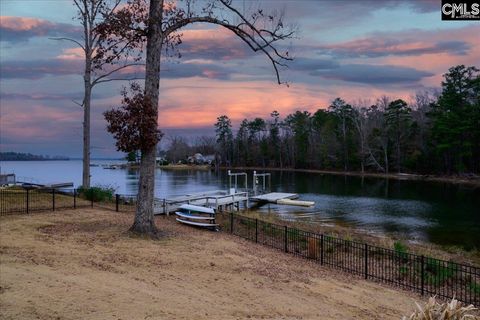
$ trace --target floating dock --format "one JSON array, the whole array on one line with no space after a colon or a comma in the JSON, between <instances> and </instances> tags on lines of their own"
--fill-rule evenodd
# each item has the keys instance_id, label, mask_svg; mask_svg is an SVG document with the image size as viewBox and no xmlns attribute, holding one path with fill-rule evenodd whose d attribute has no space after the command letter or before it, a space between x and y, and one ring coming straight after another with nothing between
<instances>
[{"instance_id":1,"label":"floating dock","mask_svg":"<svg viewBox=\"0 0 480 320\"><path fill-rule=\"evenodd\" d=\"M299 198L299 194L289 193L284 193L274 192L272 193L268 193L251 197L250 200L256 202L260 205L269 203L273 203L283 205L303 206L308 207L313 206L315 203L312 201L294 200Z\"/></svg>"},{"instance_id":2,"label":"floating dock","mask_svg":"<svg viewBox=\"0 0 480 320\"><path fill-rule=\"evenodd\" d=\"M272 203L276 203L280 200L288 199L291 200L296 199L300 196L298 194L290 193L271 192L273 193L268 193L254 196L249 199L252 201L259 202Z\"/></svg>"}]
</instances>

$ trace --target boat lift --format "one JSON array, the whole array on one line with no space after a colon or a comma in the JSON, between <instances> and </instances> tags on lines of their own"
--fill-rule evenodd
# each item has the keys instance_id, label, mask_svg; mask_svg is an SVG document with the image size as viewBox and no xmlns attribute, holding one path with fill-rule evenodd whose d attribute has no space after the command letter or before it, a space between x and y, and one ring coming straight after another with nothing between
<instances>
[{"instance_id":1,"label":"boat lift","mask_svg":"<svg viewBox=\"0 0 480 320\"><path fill-rule=\"evenodd\" d=\"M263 193L267 193L271 191L271 174L269 173L260 173L260 174L255 171L253 171L253 190L254 196L257 196L258 192L258 190L257 186L259 183L259 178L263 179L262 180L263 188L261 191ZM267 182L268 180L268 189L266 188Z\"/></svg>"},{"instance_id":2,"label":"boat lift","mask_svg":"<svg viewBox=\"0 0 480 320\"><path fill-rule=\"evenodd\" d=\"M243 181L245 182L244 186L245 190L243 191L248 191L248 178L247 173L243 172L236 173L232 173L231 170L228 170L229 182L229 190L230 194L233 194L237 192L238 190L238 177L244 177L245 180ZM232 177L234 177L234 186L232 189Z\"/></svg>"}]
</instances>

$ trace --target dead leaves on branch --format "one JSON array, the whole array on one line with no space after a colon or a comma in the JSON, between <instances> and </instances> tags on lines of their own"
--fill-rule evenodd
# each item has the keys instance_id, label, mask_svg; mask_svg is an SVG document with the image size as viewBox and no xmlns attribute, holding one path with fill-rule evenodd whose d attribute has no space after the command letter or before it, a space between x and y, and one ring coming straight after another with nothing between
<instances>
[{"instance_id":1,"label":"dead leaves on branch","mask_svg":"<svg viewBox=\"0 0 480 320\"><path fill-rule=\"evenodd\" d=\"M136 83L132 83L129 91L125 88L122 92L122 100L120 109L112 109L103 113L107 123L107 129L114 137L116 141L116 146L119 151L128 152L140 150L143 151L149 150L154 147L161 140L163 133L158 129L157 122L157 106L152 103L149 97L145 96L142 88Z\"/></svg>"}]
</instances>

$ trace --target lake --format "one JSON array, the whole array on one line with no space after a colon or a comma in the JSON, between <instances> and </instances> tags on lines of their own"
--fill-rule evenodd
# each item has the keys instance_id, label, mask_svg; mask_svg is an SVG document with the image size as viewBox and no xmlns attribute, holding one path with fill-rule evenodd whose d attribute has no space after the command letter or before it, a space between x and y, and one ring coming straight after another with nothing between
<instances>
[{"instance_id":1,"label":"lake","mask_svg":"<svg viewBox=\"0 0 480 320\"><path fill-rule=\"evenodd\" d=\"M273 205L262 207L260 211L277 213L282 219L319 224L340 224L371 232L385 234L394 234L405 239L425 241L443 245L453 245L462 246L467 249L480 248L480 188L444 183L354 177L308 173L272 171L272 191L299 193L300 199L315 201L315 206L310 208ZM156 169L156 196L163 197L195 192L228 188L228 177L226 171L206 171L164 170ZM75 186L80 186L82 166L80 159L69 161L10 161L0 162L1 173L17 173L17 180L29 179L35 182L74 182ZM129 169L108 170L100 167L91 167L92 185L106 185L115 187L117 192L123 194L135 194L137 190L138 171ZM93 161L92 163L101 165L120 162L119 161ZM251 187L252 175L249 171L249 186Z\"/></svg>"}]
</instances>

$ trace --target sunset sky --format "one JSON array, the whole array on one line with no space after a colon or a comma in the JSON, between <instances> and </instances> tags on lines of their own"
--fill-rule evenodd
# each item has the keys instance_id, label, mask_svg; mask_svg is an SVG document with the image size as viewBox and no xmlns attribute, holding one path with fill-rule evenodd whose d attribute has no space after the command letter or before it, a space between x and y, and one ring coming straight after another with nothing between
<instances>
[{"instance_id":1,"label":"sunset sky","mask_svg":"<svg viewBox=\"0 0 480 320\"><path fill-rule=\"evenodd\" d=\"M459 64L478 65L480 58L480 22L442 21L440 15L441 0L402 0L273 1L256 1L267 8L285 8L285 21L295 23L299 29L298 37L285 44L290 47L295 60L282 74L282 78L290 83L289 87L277 84L272 67L262 54L252 54L246 46L229 31L198 25L184 32L183 43L180 47L182 58L164 63L161 81L159 113L159 126L166 134L165 143L170 135L184 135L190 137L213 133L213 125L219 115L227 114L237 127L243 118L268 117L271 111L278 110L282 116L296 110L306 110L314 112L319 108L326 108L334 98L341 97L346 100L369 99L373 101L382 95L410 100L415 91L439 87L444 73L452 66ZM48 38L61 36L80 37L79 21L73 20L75 10L70 0L1 0L0 5L1 22L0 31L1 95L0 150L80 157L82 148L82 109L74 104L72 100L80 101L83 94L82 77L82 56L72 43L55 41ZM112 137L105 131L104 111L119 104L121 88L128 83L112 82L95 87L92 105L92 157L118 157ZM245 4L242 0L233 2L240 9ZM247 11L253 2L245 0Z\"/></svg>"}]
</instances>

